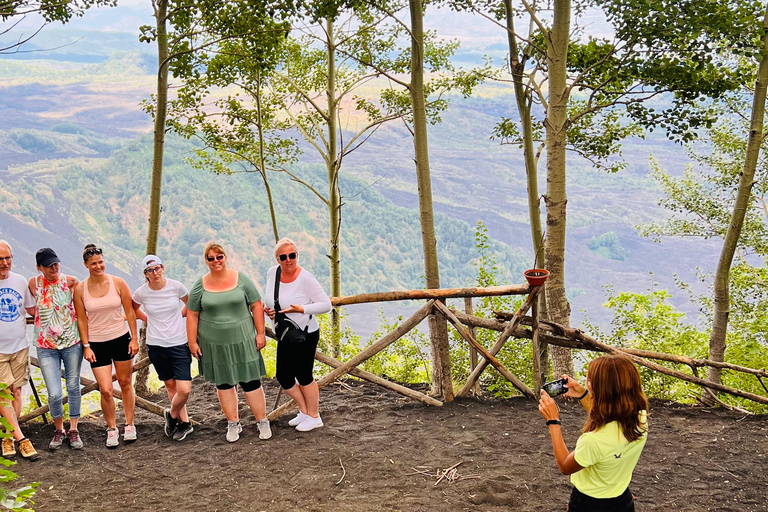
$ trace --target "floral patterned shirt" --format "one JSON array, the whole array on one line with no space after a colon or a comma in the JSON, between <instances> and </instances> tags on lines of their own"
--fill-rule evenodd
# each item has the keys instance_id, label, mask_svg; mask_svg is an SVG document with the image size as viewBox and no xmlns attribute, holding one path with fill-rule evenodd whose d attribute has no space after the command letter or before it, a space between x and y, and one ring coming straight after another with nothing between
<instances>
[{"instance_id":1,"label":"floral patterned shirt","mask_svg":"<svg viewBox=\"0 0 768 512\"><path fill-rule=\"evenodd\" d=\"M42 276L37 276L35 280L36 286L36 297L37 313L35 317L35 339L38 347L46 349L53 349L62 350L75 345L80 342L79 332L77 326L75 310L73 302L73 290L67 285L67 276L61 274L56 282L50 283Z\"/></svg>"}]
</instances>

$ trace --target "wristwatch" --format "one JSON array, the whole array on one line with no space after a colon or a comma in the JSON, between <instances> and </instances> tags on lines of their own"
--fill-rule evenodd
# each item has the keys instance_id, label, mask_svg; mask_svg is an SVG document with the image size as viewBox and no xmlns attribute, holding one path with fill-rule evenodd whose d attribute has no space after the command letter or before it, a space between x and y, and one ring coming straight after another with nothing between
<instances>
[{"instance_id":1,"label":"wristwatch","mask_svg":"<svg viewBox=\"0 0 768 512\"><path fill-rule=\"evenodd\" d=\"M90 348L90 344L88 343L84 343L82 344L83 348Z\"/></svg>"}]
</instances>

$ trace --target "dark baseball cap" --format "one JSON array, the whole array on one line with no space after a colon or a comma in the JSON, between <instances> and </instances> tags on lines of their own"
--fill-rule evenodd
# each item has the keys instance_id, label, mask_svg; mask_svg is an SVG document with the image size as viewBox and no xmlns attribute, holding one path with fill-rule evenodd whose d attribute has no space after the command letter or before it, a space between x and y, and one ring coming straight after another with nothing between
<instances>
[{"instance_id":1,"label":"dark baseball cap","mask_svg":"<svg viewBox=\"0 0 768 512\"><path fill-rule=\"evenodd\" d=\"M49 267L55 263L59 263L60 260L52 248L42 248L36 252L36 262L37 266L44 267Z\"/></svg>"}]
</instances>

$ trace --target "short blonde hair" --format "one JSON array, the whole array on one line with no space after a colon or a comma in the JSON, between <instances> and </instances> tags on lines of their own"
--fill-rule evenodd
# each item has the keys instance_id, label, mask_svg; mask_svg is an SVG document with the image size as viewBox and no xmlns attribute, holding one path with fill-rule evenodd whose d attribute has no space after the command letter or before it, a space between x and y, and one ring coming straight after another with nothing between
<instances>
[{"instance_id":1,"label":"short blonde hair","mask_svg":"<svg viewBox=\"0 0 768 512\"><path fill-rule=\"evenodd\" d=\"M13 251L11 245L5 240L0 239L0 245L7 247L8 251L10 252L11 256L13 255Z\"/></svg>"},{"instance_id":2,"label":"short blonde hair","mask_svg":"<svg viewBox=\"0 0 768 512\"><path fill-rule=\"evenodd\" d=\"M277 242L274 249L274 257L277 258L279 250L284 246L289 245L293 245L296 250L297 255L298 253L298 248L295 242L290 238L284 237Z\"/></svg>"},{"instance_id":3,"label":"short blonde hair","mask_svg":"<svg viewBox=\"0 0 768 512\"><path fill-rule=\"evenodd\" d=\"M204 259L208 257L209 252L211 251L222 254L225 256L228 256L222 246L215 242L210 242L205 246L204 255Z\"/></svg>"}]
</instances>

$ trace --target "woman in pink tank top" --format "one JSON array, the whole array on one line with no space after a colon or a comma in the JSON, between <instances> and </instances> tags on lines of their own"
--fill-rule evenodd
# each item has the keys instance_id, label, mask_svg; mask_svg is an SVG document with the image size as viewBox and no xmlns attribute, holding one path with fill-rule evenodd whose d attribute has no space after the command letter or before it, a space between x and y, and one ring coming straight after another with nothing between
<instances>
[{"instance_id":1,"label":"woman in pink tank top","mask_svg":"<svg viewBox=\"0 0 768 512\"><path fill-rule=\"evenodd\" d=\"M116 416L112 380L112 367L113 363L122 395L125 419L124 441L129 442L136 440L136 430L134 425L135 397L132 380L133 370L133 358L138 351L138 339L136 335L136 319L130 290L123 279L107 274L101 249L92 244L87 244L83 253L84 264L89 271L89 277L80 283L75 290L74 297L78 328L84 351L84 358L90 363L101 393L101 404L103 415L108 425L106 446L113 449L119 445L119 434L116 424Z\"/></svg>"}]
</instances>

